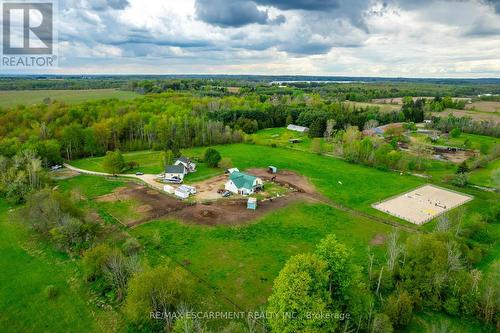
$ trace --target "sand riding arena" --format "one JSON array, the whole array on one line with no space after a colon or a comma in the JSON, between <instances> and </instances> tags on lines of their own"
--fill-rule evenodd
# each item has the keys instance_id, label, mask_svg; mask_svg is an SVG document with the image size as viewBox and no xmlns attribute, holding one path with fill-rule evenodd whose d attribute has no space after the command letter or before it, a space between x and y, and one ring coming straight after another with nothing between
<instances>
[{"instance_id":1,"label":"sand riding arena","mask_svg":"<svg viewBox=\"0 0 500 333\"><path fill-rule=\"evenodd\" d=\"M432 185L425 185L414 190L373 205L374 208L412 223L421 225L444 213L473 199L474 197Z\"/></svg>"}]
</instances>

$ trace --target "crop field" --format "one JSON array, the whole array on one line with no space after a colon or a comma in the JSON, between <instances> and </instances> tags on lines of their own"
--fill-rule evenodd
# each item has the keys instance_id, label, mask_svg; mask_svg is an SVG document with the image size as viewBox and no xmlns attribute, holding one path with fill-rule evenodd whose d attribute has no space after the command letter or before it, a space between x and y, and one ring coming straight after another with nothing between
<instances>
[{"instance_id":1,"label":"crop field","mask_svg":"<svg viewBox=\"0 0 500 333\"><path fill-rule=\"evenodd\" d=\"M465 108L468 110L474 110L486 112L493 112L500 113L500 102L490 101L476 101L470 104L467 104Z\"/></svg>"},{"instance_id":2,"label":"crop field","mask_svg":"<svg viewBox=\"0 0 500 333\"><path fill-rule=\"evenodd\" d=\"M468 110L448 109L441 112L431 112L432 116L441 117L446 117L452 114L456 117L469 117L476 121L492 121L497 123L500 122L500 114L495 112L488 112Z\"/></svg>"},{"instance_id":3,"label":"crop field","mask_svg":"<svg viewBox=\"0 0 500 333\"><path fill-rule=\"evenodd\" d=\"M41 90L5 91L0 91L0 107L5 108L14 107L18 105L30 105L43 103L44 98L48 98L69 104L81 103L94 100L114 98L121 100L129 100L142 96L134 92L128 91L123 91L112 89L91 89L89 90Z\"/></svg>"}]
</instances>

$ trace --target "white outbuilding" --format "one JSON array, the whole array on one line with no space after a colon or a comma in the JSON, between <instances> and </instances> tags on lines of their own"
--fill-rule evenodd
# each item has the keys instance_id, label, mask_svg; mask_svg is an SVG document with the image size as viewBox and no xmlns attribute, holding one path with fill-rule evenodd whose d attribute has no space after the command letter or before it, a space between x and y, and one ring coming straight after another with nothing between
<instances>
[{"instance_id":1,"label":"white outbuilding","mask_svg":"<svg viewBox=\"0 0 500 333\"><path fill-rule=\"evenodd\" d=\"M287 126L288 131L289 130L294 131L301 133L305 133L309 131L309 128L301 126L291 124Z\"/></svg>"}]
</instances>

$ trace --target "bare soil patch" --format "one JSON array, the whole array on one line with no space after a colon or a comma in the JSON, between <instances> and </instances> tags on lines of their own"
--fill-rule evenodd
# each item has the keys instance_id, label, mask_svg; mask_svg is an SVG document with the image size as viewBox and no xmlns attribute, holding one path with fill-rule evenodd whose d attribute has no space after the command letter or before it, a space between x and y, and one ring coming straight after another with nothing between
<instances>
[{"instance_id":1,"label":"bare soil patch","mask_svg":"<svg viewBox=\"0 0 500 333\"><path fill-rule=\"evenodd\" d=\"M136 211L141 214L144 218L127 223L127 226L134 226L147 221L164 216L170 213L188 206L188 204L174 198L150 189L145 186L133 183L129 183L127 186L118 188L112 193L96 198L96 201L105 202L114 202L133 199L137 201L140 205Z\"/></svg>"},{"instance_id":2,"label":"bare soil patch","mask_svg":"<svg viewBox=\"0 0 500 333\"><path fill-rule=\"evenodd\" d=\"M221 198L221 195L217 193L217 189L224 188L224 185L228 178L224 175L220 175L195 184L194 185L197 190L196 198L200 201L211 200L216 200Z\"/></svg>"},{"instance_id":3,"label":"bare soil patch","mask_svg":"<svg viewBox=\"0 0 500 333\"><path fill-rule=\"evenodd\" d=\"M176 217L184 221L192 223L208 225L218 225L222 224L229 225L234 225L243 224L249 221L254 220L268 213L287 206L292 203L299 201L308 201L311 199L307 194L297 192L293 192L286 196L271 200L259 201L257 210L250 210L246 208L247 199L231 200L222 200L209 204L199 203L174 212L170 215Z\"/></svg>"},{"instance_id":4,"label":"bare soil patch","mask_svg":"<svg viewBox=\"0 0 500 333\"><path fill-rule=\"evenodd\" d=\"M459 164L473 156L474 156L474 152L472 151L462 150L458 150L454 152L450 152L442 153L445 159L457 164Z\"/></svg>"},{"instance_id":5,"label":"bare soil patch","mask_svg":"<svg viewBox=\"0 0 500 333\"><path fill-rule=\"evenodd\" d=\"M311 184L307 178L294 172L286 170L281 170L276 174L272 174L268 173L266 169L248 169L247 172L252 175L257 176L263 179L268 181L272 180L280 185L290 187L295 189L299 192L303 193L319 195L314 186Z\"/></svg>"}]
</instances>

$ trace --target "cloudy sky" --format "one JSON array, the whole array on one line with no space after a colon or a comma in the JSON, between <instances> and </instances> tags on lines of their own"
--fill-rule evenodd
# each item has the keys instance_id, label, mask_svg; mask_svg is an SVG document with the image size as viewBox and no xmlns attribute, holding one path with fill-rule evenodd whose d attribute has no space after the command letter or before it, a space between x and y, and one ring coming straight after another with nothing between
<instances>
[{"instance_id":1,"label":"cloudy sky","mask_svg":"<svg viewBox=\"0 0 500 333\"><path fill-rule=\"evenodd\" d=\"M59 43L59 69L53 73L81 74L86 73L200 74L276 74L370 76L435 77L500 77L500 0L382 0L121 0L60 0L58 25Z\"/></svg>"}]
</instances>

